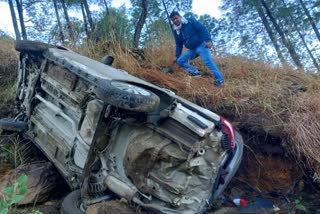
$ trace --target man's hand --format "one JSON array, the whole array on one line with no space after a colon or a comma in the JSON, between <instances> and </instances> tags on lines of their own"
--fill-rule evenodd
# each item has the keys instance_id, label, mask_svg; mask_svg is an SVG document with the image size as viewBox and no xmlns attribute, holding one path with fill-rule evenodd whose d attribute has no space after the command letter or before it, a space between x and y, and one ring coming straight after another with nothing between
<instances>
[{"instance_id":1,"label":"man's hand","mask_svg":"<svg viewBox=\"0 0 320 214\"><path fill-rule=\"evenodd\" d=\"M177 59L177 57L174 57L172 61L172 64L176 63Z\"/></svg>"},{"instance_id":2,"label":"man's hand","mask_svg":"<svg viewBox=\"0 0 320 214\"><path fill-rule=\"evenodd\" d=\"M206 42L205 43L205 47L208 48L212 48L213 46L212 42L210 41Z\"/></svg>"}]
</instances>

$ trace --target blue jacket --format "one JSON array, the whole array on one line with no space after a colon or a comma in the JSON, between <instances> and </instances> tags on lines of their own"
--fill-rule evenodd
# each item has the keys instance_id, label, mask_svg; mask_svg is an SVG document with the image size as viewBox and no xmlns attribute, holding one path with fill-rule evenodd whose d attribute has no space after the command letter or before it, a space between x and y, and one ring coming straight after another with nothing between
<instances>
[{"instance_id":1,"label":"blue jacket","mask_svg":"<svg viewBox=\"0 0 320 214\"><path fill-rule=\"evenodd\" d=\"M205 41L211 41L211 37L206 27L196 20L197 19L191 18L187 18L188 22L189 23L183 24L182 22L182 26L180 30L180 34L178 35L175 29L174 31L174 35L176 43L176 57L178 57L182 54L183 44L186 48L191 49L195 49L201 44Z\"/></svg>"}]
</instances>

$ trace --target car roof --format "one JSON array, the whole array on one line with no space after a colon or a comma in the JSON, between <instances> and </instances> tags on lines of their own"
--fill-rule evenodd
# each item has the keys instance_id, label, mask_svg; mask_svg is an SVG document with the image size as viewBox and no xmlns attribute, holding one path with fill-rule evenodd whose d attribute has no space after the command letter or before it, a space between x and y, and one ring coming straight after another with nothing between
<instances>
[{"instance_id":1,"label":"car roof","mask_svg":"<svg viewBox=\"0 0 320 214\"><path fill-rule=\"evenodd\" d=\"M110 66L76 53L72 51L59 49L55 48L49 48L44 54L45 57L69 69L77 72L81 72L81 75L85 76L91 79L120 81L125 82L132 83L138 85L143 85L157 90L183 102L184 103L205 114L217 121L220 119L220 116L216 114L209 110L195 104L181 97L176 95L168 90L157 86L153 84L136 77L129 74L125 71L120 69L114 68Z\"/></svg>"},{"instance_id":2,"label":"car roof","mask_svg":"<svg viewBox=\"0 0 320 214\"><path fill-rule=\"evenodd\" d=\"M81 70L86 76L88 75L98 79L107 80L115 80L119 81L130 82L140 84L147 85L151 87L156 87L156 86L143 80L129 74L126 71L109 66L97 61L76 53L72 51L68 51L54 48L50 48L45 54L45 57L50 59L56 62L60 62L59 64L68 68L71 66L75 69Z\"/></svg>"}]
</instances>

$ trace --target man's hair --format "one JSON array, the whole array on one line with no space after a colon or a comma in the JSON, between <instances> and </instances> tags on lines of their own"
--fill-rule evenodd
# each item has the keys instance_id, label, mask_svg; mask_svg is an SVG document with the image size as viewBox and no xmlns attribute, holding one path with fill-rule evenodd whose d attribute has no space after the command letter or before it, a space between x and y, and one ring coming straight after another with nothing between
<instances>
[{"instance_id":1,"label":"man's hair","mask_svg":"<svg viewBox=\"0 0 320 214\"><path fill-rule=\"evenodd\" d=\"M170 15L170 19L171 18L175 16L180 16L181 18L181 15L176 11L172 11Z\"/></svg>"}]
</instances>

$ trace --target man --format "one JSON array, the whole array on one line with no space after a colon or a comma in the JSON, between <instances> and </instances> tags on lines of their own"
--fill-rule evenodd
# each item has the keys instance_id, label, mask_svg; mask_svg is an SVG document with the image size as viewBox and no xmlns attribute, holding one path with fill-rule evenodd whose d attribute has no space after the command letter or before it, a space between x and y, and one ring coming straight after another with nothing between
<instances>
[{"instance_id":1,"label":"man","mask_svg":"<svg viewBox=\"0 0 320 214\"><path fill-rule=\"evenodd\" d=\"M218 87L224 83L224 79L221 73L216 65L213 61L210 53L210 49L213 46L210 35L206 27L199 22L193 18L187 18L182 17L178 12L174 11L170 14L170 18L173 23L174 35L176 43L176 52L174 60L179 65L183 68L187 70L191 76L196 77L201 76L200 72L193 66L188 63L188 61L194 59L198 56L200 56L203 62L211 71L215 79L214 85ZM190 50L181 55L183 47L183 45Z\"/></svg>"}]
</instances>

